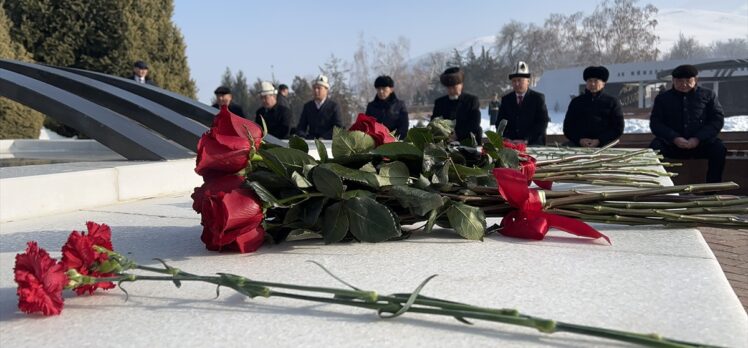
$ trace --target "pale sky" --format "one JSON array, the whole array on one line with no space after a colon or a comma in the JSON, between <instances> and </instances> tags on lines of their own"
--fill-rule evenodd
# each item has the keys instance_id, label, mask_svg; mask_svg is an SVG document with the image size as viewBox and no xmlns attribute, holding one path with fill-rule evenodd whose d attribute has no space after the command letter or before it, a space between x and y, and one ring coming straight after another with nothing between
<instances>
[{"instance_id":1,"label":"pale sky","mask_svg":"<svg viewBox=\"0 0 748 348\"><path fill-rule=\"evenodd\" d=\"M295 75L312 76L319 73L318 67L324 64L331 54L350 62L361 32L367 40L374 39L385 42L395 41L401 35L411 40L410 57L453 46L476 37L496 34L502 25L512 20L541 24L552 13L569 14L580 11L590 15L598 1L564 1L554 0L532 1L467 0L437 1L382 0L369 2L328 0L307 1L175 0L174 21L184 35L191 74L197 83L199 101L209 102L227 66L235 73L242 69L252 83L257 77L268 80L274 75L282 83L290 84ZM651 3L661 10L679 8L748 14L748 0L695 1L691 0L650 0L638 4Z\"/></svg>"}]
</instances>

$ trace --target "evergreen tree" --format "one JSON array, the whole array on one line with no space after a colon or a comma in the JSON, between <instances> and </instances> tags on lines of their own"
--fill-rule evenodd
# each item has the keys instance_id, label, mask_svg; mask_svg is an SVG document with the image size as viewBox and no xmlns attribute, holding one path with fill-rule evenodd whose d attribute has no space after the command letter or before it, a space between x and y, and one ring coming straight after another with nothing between
<instances>
[{"instance_id":1,"label":"evergreen tree","mask_svg":"<svg viewBox=\"0 0 748 348\"><path fill-rule=\"evenodd\" d=\"M43 115L29 108L8 99L0 97L0 139L7 139L38 138L43 120ZM2 6L2 0L0 0L0 58L27 61L31 61L31 57L21 44L11 40L10 31L10 23Z\"/></svg>"},{"instance_id":2,"label":"evergreen tree","mask_svg":"<svg viewBox=\"0 0 748 348\"><path fill-rule=\"evenodd\" d=\"M299 76L295 76L291 85L291 93L289 93L289 100L292 109L295 113L294 118L297 122L303 109L303 105L308 101L312 100L313 96L312 89L308 81L304 78ZM293 128L297 125L292 125Z\"/></svg>"},{"instance_id":3,"label":"evergreen tree","mask_svg":"<svg viewBox=\"0 0 748 348\"><path fill-rule=\"evenodd\" d=\"M11 37L25 47L35 61L58 66L73 67L122 76L132 76L132 63L137 60L145 60L149 65L149 74L160 87L195 98L195 82L190 79L183 39L178 29L171 20L173 9L173 0L126 0L118 1L96 0L73 0L59 1L37 0L15 0L2 4L11 22Z\"/></svg>"}]
</instances>

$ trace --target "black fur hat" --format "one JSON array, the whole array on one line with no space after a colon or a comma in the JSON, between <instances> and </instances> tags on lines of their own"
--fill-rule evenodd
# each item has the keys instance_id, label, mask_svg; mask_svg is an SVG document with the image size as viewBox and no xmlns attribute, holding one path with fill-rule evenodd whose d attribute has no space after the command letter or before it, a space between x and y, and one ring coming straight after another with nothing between
<instances>
[{"instance_id":1,"label":"black fur hat","mask_svg":"<svg viewBox=\"0 0 748 348\"><path fill-rule=\"evenodd\" d=\"M393 80L390 76L384 75L377 77L374 83L375 88L388 87L393 88L394 86L394 82Z\"/></svg>"},{"instance_id":2,"label":"black fur hat","mask_svg":"<svg viewBox=\"0 0 748 348\"><path fill-rule=\"evenodd\" d=\"M584 70L583 75L583 80L586 81L590 78L594 78L604 81L602 82L607 82L609 77L609 73L608 69L603 66L589 66Z\"/></svg>"},{"instance_id":3,"label":"black fur hat","mask_svg":"<svg viewBox=\"0 0 748 348\"><path fill-rule=\"evenodd\" d=\"M228 87L224 86L219 86L214 92L215 95L220 95L231 94L231 90Z\"/></svg>"},{"instance_id":4,"label":"black fur hat","mask_svg":"<svg viewBox=\"0 0 748 348\"><path fill-rule=\"evenodd\" d=\"M681 65L677 67L672 71L672 77L675 78L688 78L695 77L698 75L698 71L696 67L692 65Z\"/></svg>"},{"instance_id":5,"label":"black fur hat","mask_svg":"<svg viewBox=\"0 0 748 348\"><path fill-rule=\"evenodd\" d=\"M446 69L440 77L440 81L443 86L448 87L454 86L463 83L464 77L464 71L458 67L452 67L447 69Z\"/></svg>"}]
</instances>

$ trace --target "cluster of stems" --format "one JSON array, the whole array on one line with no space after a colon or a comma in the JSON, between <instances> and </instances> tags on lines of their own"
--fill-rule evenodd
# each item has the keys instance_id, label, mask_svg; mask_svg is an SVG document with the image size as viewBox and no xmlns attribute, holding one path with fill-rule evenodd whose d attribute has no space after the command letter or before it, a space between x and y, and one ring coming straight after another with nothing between
<instances>
[{"instance_id":1,"label":"cluster of stems","mask_svg":"<svg viewBox=\"0 0 748 348\"><path fill-rule=\"evenodd\" d=\"M527 149L531 155L538 157L537 168L533 179L546 181L576 183L612 186L618 186L646 188L663 186L660 177L671 177L676 174L656 169L660 166L667 167L679 166L679 163L659 162L662 158L649 149L632 150L619 150L611 148L619 142L617 140L599 149L575 148L559 148L553 149L543 148L542 152L535 153L532 148Z\"/></svg>"},{"instance_id":2,"label":"cluster of stems","mask_svg":"<svg viewBox=\"0 0 748 348\"><path fill-rule=\"evenodd\" d=\"M411 293L400 293L388 295L381 295L374 291L360 289L340 279L318 263L314 262L331 276L349 288L337 288L278 283L254 280L242 276L225 273L209 276L192 274L170 266L162 260L163 268L140 265L122 255L97 246L98 251L107 253L111 259L120 264L119 270L113 277L97 278L79 276L73 277L79 284L91 284L99 282L117 282L121 290L126 292L122 286L124 282L145 281L169 281L180 287L183 282L202 282L217 285L217 295L220 287L230 288L250 298L263 297L278 297L374 310L382 318L395 318L408 312L450 317L466 324L473 324L468 320L481 320L533 328L543 333L566 332L620 341L653 347L707 347L707 345L664 338L657 334L643 334L556 321L523 314L515 309L498 309L482 307L420 295L423 289L435 275L426 279ZM159 275L143 275L147 272ZM133 270L142 272L132 273Z\"/></svg>"},{"instance_id":3,"label":"cluster of stems","mask_svg":"<svg viewBox=\"0 0 748 348\"><path fill-rule=\"evenodd\" d=\"M748 228L748 198L729 195L690 195L700 193L738 189L737 184L731 182L721 183L695 184L616 191L593 192L581 191L543 191L545 199L544 210L547 212L579 219L588 222L593 222L628 225L661 225L671 227L712 227L741 229ZM473 194L439 193L444 197L478 207L489 217L501 217L513 209L499 194L496 187L473 187ZM418 218L403 216L400 222L404 224L418 222ZM387 204L394 204L394 199Z\"/></svg>"}]
</instances>

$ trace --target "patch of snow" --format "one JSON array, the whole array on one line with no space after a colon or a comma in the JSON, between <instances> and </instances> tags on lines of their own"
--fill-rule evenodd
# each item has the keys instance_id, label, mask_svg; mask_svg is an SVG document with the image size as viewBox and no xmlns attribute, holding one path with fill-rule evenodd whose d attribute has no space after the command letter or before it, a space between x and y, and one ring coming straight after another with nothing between
<instances>
[{"instance_id":1,"label":"patch of snow","mask_svg":"<svg viewBox=\"0 0 748 348\"><path fill-rule=\"evenodd\" d=\"M54 140L67 139L72 139L61 135L51 130L44 127L40 130L39 140ZM78 138L76 137L71 138L73 139L74 139Z\"/></svg>"},{"instance_id":2,"label":"patch of snow","mask_svg":"<svg viewBox=\"0 0 748 348\"><path fill-rule=\"evenodd\" d=\"M725 123L722 132L744 132L748 131L748 115L743 115L739 116L733 116L725 118ZM649 119L625 119L625 124L624 133L628 134L645 133L650 133L649 123ZM551 121L548 125L546 132L548 134L563 134L563 122L565 114L550 112L549 115ZM495 131L495 127L490 125L490 119L486 108L481 110L481 126L484 132L488 130ZM419 121L410 119L410 128L415 127Z\"/></svg>"}]
</instances>

